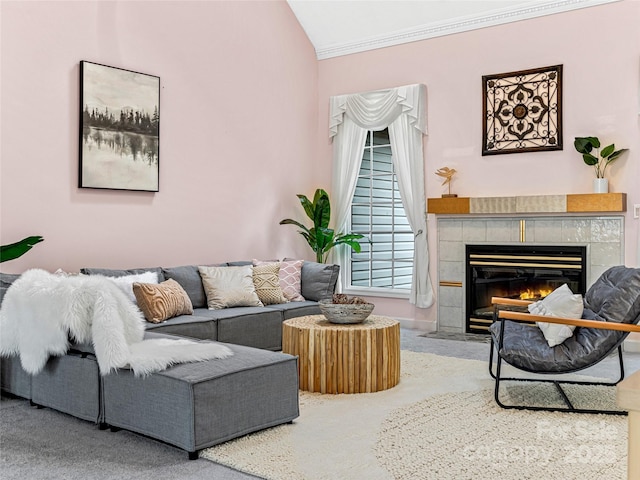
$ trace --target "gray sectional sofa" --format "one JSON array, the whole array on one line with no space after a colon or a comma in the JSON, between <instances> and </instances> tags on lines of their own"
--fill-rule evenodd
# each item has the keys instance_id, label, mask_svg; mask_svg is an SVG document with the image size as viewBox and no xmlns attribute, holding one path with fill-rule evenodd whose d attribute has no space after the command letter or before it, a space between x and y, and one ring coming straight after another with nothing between
<instances>
[{"instance_id":1,"label":"gray sectional sofa","mask_svg":"<svg viewBox=\"0 0 640 480\"><path fill-rule=\"evenodd\" d=\"M197 265L122 270L85 268L80 272L90 275L121 276L149 271L157 272L159 281L172 279L179 283L187 293L193 305L194 315L181 315L157 324L147 322L145 338L186 337L203 342L217 341L227 343L235 355L227 358L177 365L146 377L135 377L127 368L105 376L100 375L93 346L89 344L73 344L65 356L51 358L42 372L32 376L23 370L17 357L0 358L0 386L3 392L29 399L34 405L51 408L99 424L101 428L122 428L143 434L186 450L191 458L197 458L197 451L242 435L291 421L299 415L297 358L280 352L282 341L282 322L289 318L320 313L317 300L328 297L334 292L339 270L338 266L305 261L302 267L301 284L304 301L257 307L236 307L209 311ZM0 274L0 303L6 290L19 275ZM224 264L230 266L251 264L244 261Z\"/></svg>"},{"instance_id":2,"label":"gray sectional sofa","mask_svg":"<svg viewBox=\"0 0 640 480\"><path fill-rule=\"evenodd\" d=\"M192 265L169 268L140 268L121 270L94 268L82 268L81 273L92 275L98 274L116 277L147 272L156 272L160 282L171 279L179 283L189 296L194 309L193 315L183 315L175 317L158 324L148 323L146 327L149 331L242 345L276 351L282 348L282 322L287 319L306 315L319 314L318 301L331 296L335 288L339 272L339 266L304 261L301 272L301 292L306 301L270 305L263 307L236 307L217 310L209 310L205 293L197 265ZM234 261L214 266L238 266L251 265L251 261Z\"/></svg>"}]
</instances>

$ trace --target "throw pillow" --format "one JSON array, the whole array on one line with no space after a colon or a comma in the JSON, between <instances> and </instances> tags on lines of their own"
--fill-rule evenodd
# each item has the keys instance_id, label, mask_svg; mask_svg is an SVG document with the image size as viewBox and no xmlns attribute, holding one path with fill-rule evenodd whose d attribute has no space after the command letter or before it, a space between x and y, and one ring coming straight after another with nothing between
<instances>
[{"instance_id":1,"label":"throw pillow","mask_svg":"<svg viewBox=\"0 0 640 480\"><path fill-rule=\"evenodd\" d=\"M305 301L305 299L301 293L301 272L304 261L302 260L288 260L286 259L280 262L279 279L279 283L285 297L288 301L292 302ZM253 265L258 265L272 262L253 260Z\"/></svg>"},{"instance_id":2,"label":"throw pillow","mask_svg":"<svg viewBox=\"0 0 640 480\"><path fill-rule=\"evenodd\" d=\"M189 315L193 314L193 308L189 297L185 290L174 279L169 279L159 284L133 283L133 290L139 307L148 321L154 323L159 323L173 317L180 315Z\"/></svg>"},{"instance_id":3,"label":"throw pillow","mask_svg":"<svg viewBox=\"0 0 640 480\"><path fill-rule=\"evenodd\" d=\"M256 292L261 302L265 305L280 304L288 302L284 295L279 283L279 277L280 263L267 263L253 267L253 280Z\"/></svg>"},{"instance_id":4,"label":"throw pillow","mask_svg":"<svg viewBox=\"0 0 640 480\"><path fill-rule=\"evenodd\" d=\"M253 280L253 273L251 264L246 266L213 267L199 266L198 269L202 279L207 299L207 304L209 309L219 309L238 306L263 306L256 292Z\"/></svg>"},{"instance_id":5,"label":"throw pillow","mask_svg":"<svg viewBox=\"0 0 640 480\"><path fill-rule=\"evenodd\" d=\"M133 284L136 283L158 284L158 274L155 272L147 272L143 273L116 277L105 277L107 278L118 286L131 300L135 305L136 299L133 289Z\"/></svg>"},{"instance_id":6,"label":"throw pillow","mask_svg":"<svg viewBox=\"0 0 640 480\"><path fill-rule=\"evenodd\" d=\"M331 298L335 290L339 274L340 268L338 264L326 264L308 261L305 261L302 267L301 276L301 283L302 287L301 292L305 299L315 301Z\"/></svg>"},{"instance_id":7,"label":"throw pillow","mask_svg":"<svg viewBox=\"0 0 640 480\"><path fill-rule=\"evenodd\" d=\"M582 317L584 307L582 297L579 293L574 295L566 283L541 300L533 303L528 306L529 313L537 315L562 317L578 319ZM540 328L549 346L553 347L562 343L568 338L572 337L575 326L557 324L545 322L537 322L538 327Z\"/></svg>"}]
</instances>

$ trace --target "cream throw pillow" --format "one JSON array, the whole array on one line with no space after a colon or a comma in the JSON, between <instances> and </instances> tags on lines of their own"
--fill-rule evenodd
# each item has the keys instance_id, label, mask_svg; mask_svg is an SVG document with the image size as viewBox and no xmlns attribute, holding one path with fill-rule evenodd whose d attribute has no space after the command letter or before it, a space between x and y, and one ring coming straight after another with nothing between
<instances>
[{"instance_id":1,"label":"cream throw pillow","mask_svg":"<svg viewBox=\"0 0 640 480\"><path fill-rule=\"evenodd\" d=\"M567 284L563 285L541 300L528 305L528 309L531 314L549 316L563 317L577 319L581 318L583 313L583 300L581 294L573 294ZM549 346L553 347L562 343L568 338L572 337L575 326L550 323L546 322L537 322L538 327L540 328L546 339Z\"/></svg>"},{"instance_id":2,"label":"cream throw pillow","mask_svg":"<svg viewBox=\"0 0 640 480\"><path fill-rule=\"evenodd\" d=\"M253 267L253 280L256 292L261 301L265 305L288 303L284 295L279 283L279 277L280 263L267 263Z\"/></svg>"},{"instance_id":3,"label":"cream throw pillow","mask_svg":"<svg viewBox=\"0 0 640 480\"><path fill-rule=\"evenodd\" d=\"M139 307L147 320L152 323L159 323L173 317L180 315L189 315L193 314L193 309L191 301L186 292L179 283L172 279L170 279L159 284L133 283L133 290Z\"/></svg>"},{"instance_id":4,"label":"cream throw pillow","mask_svg":"<svg viewBox=\"0 0 640 480\"><path fill-rule=\"evenodd\" d=\"M253 273L251 264L246 266L214 267L199 266L198 268L203 284L207 300L208 309L220 309L238 306L264 306L257 295L253 280Z\"/></svg>"}]
</instances>

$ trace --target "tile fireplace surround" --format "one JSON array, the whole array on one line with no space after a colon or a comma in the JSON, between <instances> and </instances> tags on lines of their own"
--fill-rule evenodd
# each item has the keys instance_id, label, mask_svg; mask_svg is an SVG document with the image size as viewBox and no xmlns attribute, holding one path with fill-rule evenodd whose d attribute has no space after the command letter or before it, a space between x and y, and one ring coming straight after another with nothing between
<instances>
[{"instance_id":1,"label":"tile fireplace surround","mask_svg":"<svg viewBox=\"0 0 640 480\"><path fill-rule=\"evenodd\" d=\"M439 215L437 219L438 243L438 331L463 333L465 329L465 245L470 244L529 245L579 245L587 247L587 287L591 285L605 270L612 266L624 263L624 217L620 215L587 215L573 216L565 213L546 216L477 216L457 215L453 216Z\"/></svg>"}]
</instances>

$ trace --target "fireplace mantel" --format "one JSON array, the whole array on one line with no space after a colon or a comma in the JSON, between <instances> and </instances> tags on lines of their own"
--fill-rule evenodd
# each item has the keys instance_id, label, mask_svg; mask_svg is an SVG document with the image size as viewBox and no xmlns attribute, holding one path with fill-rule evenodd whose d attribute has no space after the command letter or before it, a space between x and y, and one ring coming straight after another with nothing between
<instances>
[{"instance_id":1,"label":"fireplace mantel","mask_svg":"<svg viewBox=\"0 0 640 480\"><path fill-rule=\"evenodd\" d=\"M442 215L500 214L575 213L625 212L627 200L626 193L609 193L605 194L575 194L493 197L461 197L427 198L427 213Z\"/></svg>"}]
</instances>

